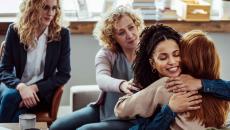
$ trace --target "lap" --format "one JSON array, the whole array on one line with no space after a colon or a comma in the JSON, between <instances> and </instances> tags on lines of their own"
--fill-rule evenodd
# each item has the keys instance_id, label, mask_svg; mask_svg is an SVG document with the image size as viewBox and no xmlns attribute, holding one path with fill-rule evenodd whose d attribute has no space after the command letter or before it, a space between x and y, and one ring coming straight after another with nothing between
<instances>
[{"instance_id":1,"label":"lap","mask_svg":"<svg viewBox=\"0 0 230 130\"><path fill-rule=\"evenodd\" d=\"M11 101L13 101L17 102L21 100L21 97L19 93L16 89L7 87L5 84L1 83L0 88L0 100L6 99L5 100L13 102Z\"/></svg>"},{"instance_id":2,"label":"lap","mask_svg":"<svg viewBox=\"0 0 230 130\"><path fill-rule=\"evenodd\" d=\"M133 123L132 123L128 121L116 120L112 120L110 121L105 121L94 123L90 123L82 126L82 127L75 129L78 130L128 130L132 125L133 127Z\"/></svg>"},{"instance_id":3,"label":"lap","mask_svg":"<svg viewBox=\"0 0 230 130\"><path fill-rule=\"evenodd\" d=\"M50 126L50 130L61 130L65 129L72 130L78 129L76 130L127 130L134 124L127 121L116 120L106 121L100 121L100 111L98 106L87 106L83 108L67 115L59 118Z\"/></svg>"},{"instance_id":4,"label":"lap","mask_svg":"<svg viewBox=\"0 0 230 130\"><path fill-rule=\"evenodd\" d=\"M70 130L74 129L74 130L79 127L85 124L96 122L99 122L100 120L99 108L96 106L88 106L81 109L69 114L65 116L61 117L58 119L51 125L50 130L57 130L66 129Z\"/></svg>"}]
</instances>

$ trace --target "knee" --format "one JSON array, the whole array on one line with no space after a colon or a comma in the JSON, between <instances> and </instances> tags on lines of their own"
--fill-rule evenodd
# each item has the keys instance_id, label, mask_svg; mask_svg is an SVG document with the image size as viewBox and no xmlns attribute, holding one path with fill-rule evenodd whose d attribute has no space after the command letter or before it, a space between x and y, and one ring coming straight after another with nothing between
<instances>
[{"instance_id":1,"label":"knee","mask_svg":"<svg viewBox=\"0 0 230 130\"><path fill-rule=\"evenodd\" d=\"M61 130L65 129L64 125L62 121L63 120L58 119L54 121L51 125L49 129L50 130Z\"/></svg>"},{"instance_id":2,"label":"knee","mask_svg":"<svg viewBox=\"0 0 230 130\"><path fill-rule=\"evenodd\" d=\"M77 130L91 130L93 129L88 126L88 125L84 125L78 128L75 129Z\"/></svg>"},{"instance_id":3,"label":"knee","mask_svg":"<svg viewBox=\"0 0 230 130\"><path fill-rule=\"evenodd\" d=\"M2 95L2 104L13 104L21 102L20 101L20 94L16 91L18 90L8 90L4 91L4 93Z\"/></svg>"},{"instance_id":4,"label":"knee","mask_svg":"<svg viewBox=\"0 0 230 130\"><path fill-rule=\"evenodd\" d=\"M78 128L75 129L78 130L103 130L98 127L100 126L97 126L90 124L86 124Z\"/></svg>"}]
</instances>

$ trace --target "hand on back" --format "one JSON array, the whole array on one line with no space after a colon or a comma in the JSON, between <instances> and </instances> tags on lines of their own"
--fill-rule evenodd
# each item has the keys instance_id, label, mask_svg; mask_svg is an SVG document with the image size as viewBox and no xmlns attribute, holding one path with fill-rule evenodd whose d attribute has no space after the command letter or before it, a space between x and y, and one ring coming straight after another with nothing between
<instances>
[{"instance_id":1,"label":"hand on back","mask_svg":"<svg viewBox=\"0 0 230 130\"><path fill-rule=\"evenodd\" d=\"M177 92L192 91L197 91L202 88L201 80L199 79L197 79L191 76L186 74L183 74L177 77L175 77L169 78L166 82L166 88L167 88L169 92Z\"/></svg>"},{"instance_id":2,"label":"hand on back","mask_svg":"<svg viewBox=\"0 0 230 130\"><path fill-rule=\"evenodd\" d=\"M131 81L125 81L121 83L120 88L121 92L125 93L126 94L132 94L138 91L140 91L140 87L139 89L135 84L134 82L133 84L133 80L129 80Z\"/></svg>"},{"instance_id":3,"label":"hand on back","mask_svg":"<svg viewBox=\"0 0 230 130\"><path fill-rule=\"evenodd\" d=\"M200 104L202 101L202 96L198 94L198 91L192 91L188 92L184 92L174 93L170 98L169 102L169 106L173 112L180 113L180 112L184 112L192 110L196 110L200 108Z\"/></svg>"}]
</instances>

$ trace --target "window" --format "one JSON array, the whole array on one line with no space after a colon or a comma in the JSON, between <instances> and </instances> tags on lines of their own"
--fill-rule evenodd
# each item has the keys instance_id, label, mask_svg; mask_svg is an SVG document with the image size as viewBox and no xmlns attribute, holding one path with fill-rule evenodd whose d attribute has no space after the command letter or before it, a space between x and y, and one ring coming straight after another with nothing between
<instances>
[{"instance_id":1,"label":"window","mask_svg":"<svg viewBox=\"0 0 230 130\"><path fill-rule=\"evenodd\" d=\"M19 11L19 7L21 0L0 0L0 16L16 16L16 15ZM103 10L104 5L105 1L114 1L112 0L86 0L88 11L93 14L100 14ZM62 3L62 9L63 9L65 13L74 13L76 15L78 10L79 10L78 2L77 1L79 0L60 0ZM13 3L15 4L12 4Z\"/></svg>"},{"instance_id":2,"label":"window","mask_svg":"<svg viewBox=\"0 0 230 130\"><path fill-rule=\"evenodd\" d=\"M0 16L17 16L15 15L19 12L19 8L20 0L0 0ZM14 3L16 4L11 4Z\"/></svg>"}]
</instances>

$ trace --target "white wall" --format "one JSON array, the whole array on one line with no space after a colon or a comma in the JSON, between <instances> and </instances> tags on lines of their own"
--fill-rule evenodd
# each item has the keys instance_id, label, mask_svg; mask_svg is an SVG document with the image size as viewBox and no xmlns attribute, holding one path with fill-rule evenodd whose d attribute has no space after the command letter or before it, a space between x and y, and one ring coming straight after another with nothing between
<instances>
[{"instance_id":1,"label":"white wall","mask_svg":"<svg viewBox=\"0 0 230 130\"><path fill-rule=\"evenodd\" d=\"M94 59L96 52L99 50L100 46L99 46L97 41L90 35L71 35L71 64L72 70L71 74L72 76L70 80L66 85L62 99L61 105L69 105L69 98L70 100L69 93L70 87L76 85L92 84L96 84L95 78L95 74ZM230 62L229 58L230 54L230 42L229 44L230 38L230 33L209 33L209 35L217 42L216 46L220 55L222 63L222 69L221 78L225 79L226 80L230 80ZM0 36L0 41L4 40L3 36Z\"/></svg>"}]
</instances>

